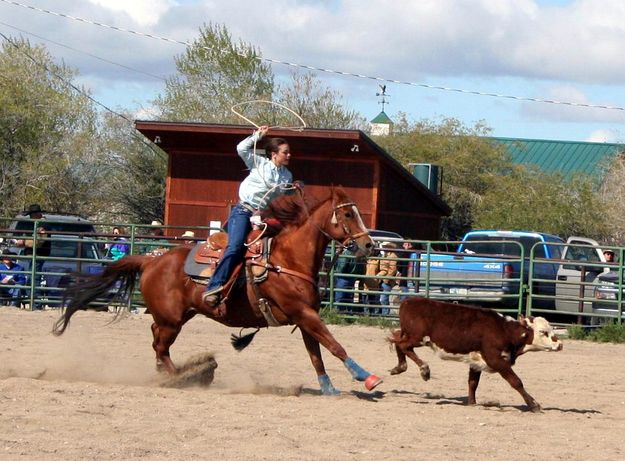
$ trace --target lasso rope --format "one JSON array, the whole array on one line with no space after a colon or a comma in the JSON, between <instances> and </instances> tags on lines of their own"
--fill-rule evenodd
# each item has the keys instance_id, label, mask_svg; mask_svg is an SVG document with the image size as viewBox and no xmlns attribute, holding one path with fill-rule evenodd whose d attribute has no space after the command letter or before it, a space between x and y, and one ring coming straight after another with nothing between
<instances>
[{"instance_id":1,"label":"lasso rope","mask_svg":"<svg viewBox=\"0 0 625 461\"><path fill-rule=\"evenodd\" d=\"M296 131L302 131L307 127L306 123L301 116L291 109L286 106L279 103L273 101L263 100L251 100L235 104L231 107L231 111L236 115L254 126L258 129L260 126L253 121L248 118L244 115L236 110L239 107L258 103L263 104L267 104L279 107L289 112L295 116L301 122L301 126L296 127L282 126L278 125L274 126L269 126L270 129L282 129Z\"/></svg>"}]
</instances>

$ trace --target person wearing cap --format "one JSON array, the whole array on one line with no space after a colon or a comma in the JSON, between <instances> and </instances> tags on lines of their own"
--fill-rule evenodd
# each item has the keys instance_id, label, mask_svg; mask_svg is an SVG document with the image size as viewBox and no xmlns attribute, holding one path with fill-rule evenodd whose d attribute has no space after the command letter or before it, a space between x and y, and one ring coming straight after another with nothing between
<instances>
[{"instance_id":1,"label":"person wearing cap","mask_svg":"<svg viewBox=\"0 0 625 461\"><path fill-rule=\"evenodd\" d=\"M164 230L160 227L162 225L161 221L153 220L150 226L160 226L158 227L150 227L142 243L136 246L136 254L153 254L158 253L161 254L166 251L169 241L164 238Z\"/></svg>"},{"instance_id":2,"label":"person wearing cap","mask_svg":"<svg viewBox=\"0 0 625 461\"><path fill-rule=\"evenodd\" d=\"M27 281L26 276L23 272L24 268L18 263L14 262L13 257L16 254L8 250L4 250L2 253L2 261L0 264L0 284L5 285L25 285ZM19 307L20 298L22 298L22 289L18 287L4 286L0 288L0 297L10 299L10 305L14 307Z\"/></svg>"},{"instance_id":3,"label":"person wearing cap","mask_svg":"<svg viewBox=\"0 0 625 461\"><path fill-rule=\"evenodd\" d=\"M615 261L615 255L614 251L608 249L603 251L604 256L606 260L606 262L610 263L614 263Z\"/></svg>"},{"instance_id":4,"label":"person wearing cap","mask_svg":"<svg viewBox=\"0 0 625 461\"><path fill-rule=\"evenodd\" d=\"M245 252L244 247L245 239L251 228L250 218L256 211L264 209L272 199L290 190L293 179L292 173L287 169L291 156L289 144L283 138L271 138L265 144L265 157L257 155L254 148L256 143L262 139L269 130L269 126L261 126L250 136L246 138L237 145L237 152L250 171L239 187L239 203L232 207L227 223L228 243L223 256L210 280L202 297L203 303L209 307L214 307L221 303L223 288L237 265L242 259Z\"/></svg>"},{"instance_id":5,"label":"person wearing cap","mask_svg":"<svg viewBox=\"0 0 625 461\"><path fill-rule=\"evenodd\" d=\"M195 234L193 231L187 230L179 237L184 240L183 244L190 245L195 245L196 243L195 238Z\"/></svg>"}]
</instances>

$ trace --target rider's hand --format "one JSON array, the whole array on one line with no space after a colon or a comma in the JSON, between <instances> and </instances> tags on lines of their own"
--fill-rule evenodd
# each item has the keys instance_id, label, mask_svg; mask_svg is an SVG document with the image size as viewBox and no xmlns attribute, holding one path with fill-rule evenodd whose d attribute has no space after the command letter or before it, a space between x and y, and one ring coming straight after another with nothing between
<instances>
[{"instance_id":1,"label":"rider's hand","mask_svg":"<svg viewBox=\"0 0 625 461\"><path fill-rule=\"evenodd\" d=\"M258 139L260 139L264 137L267 133L269 129L269 127L265 125L261 126L260 126L257 131L258 135Z\"/></svg>"}]
</instances>

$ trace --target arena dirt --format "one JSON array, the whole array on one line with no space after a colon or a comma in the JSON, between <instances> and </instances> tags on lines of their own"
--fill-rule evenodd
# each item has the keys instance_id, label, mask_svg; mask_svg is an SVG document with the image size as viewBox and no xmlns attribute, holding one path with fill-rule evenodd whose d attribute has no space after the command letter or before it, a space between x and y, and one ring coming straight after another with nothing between
<instances>
[{"instance_id":1,"label":"arena dirt","mask_svg":"<svg viewBox=\"0 0 625 461\"><path fill-rule=\"evenodd\" d=\"M414 365L400 376L389 376L387 371L395 365L395 356L385 341L386 331L374 327L330 326L331 330L353 358L369 370L384 376L386 382L369 394L361 383L353 382L340 361L324 353L328 373L342 393L339 397L322 397L299 332L292 333L289 327L261 331L249 348L237 353L229 344L230 329L203 318L195 318L186 326L171 352L177 365L204 355L217 361L211 386L163 387L164 378L154 370L149 315L130 315L111 325L111 313L77 313L65 335L56 338L50 333L57 311L30 312L0 307L0 459L131 459L360 460L365 459L426 460L616 460L625 458L625 346L566 340L562 353L531 353L520 358L515 369L530 392L544 408L540 415L527 412L520 396L497 375L483 375L478 392L478 406L465 406L468 368L460 363L440 361L425 349L418 352L431 366L432 380L423 383Z\"/></svg>"}]
</instances>

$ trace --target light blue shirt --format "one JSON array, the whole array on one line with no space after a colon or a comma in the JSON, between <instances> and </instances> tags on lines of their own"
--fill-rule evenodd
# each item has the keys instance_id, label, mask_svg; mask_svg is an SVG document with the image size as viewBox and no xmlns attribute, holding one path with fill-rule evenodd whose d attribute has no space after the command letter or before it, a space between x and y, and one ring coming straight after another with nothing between
<instances>
[{"instance_id":1,"label":"light blue shirt","mask_svg":"<svg viewBox=\"0 0 625 461\"><path fill-rule=\"evenodd\" d=\"M292 183L293 179L292 173L285 166L277 166L263 155L256 155L254 152L254 142L258 140L258 132L243 140L237 145L237 150L238 154L243 160L250 171L249 175L244 179L239 188L239 197L241 201L250 205L255 208L260 209L265 208L270 201L277 196L286 192L285 185Z\"/></svg>"}]
</instances>

